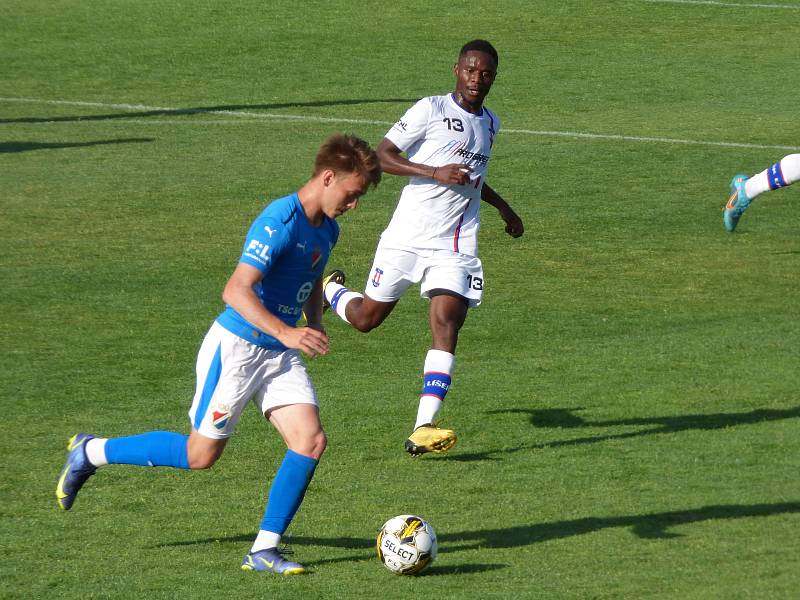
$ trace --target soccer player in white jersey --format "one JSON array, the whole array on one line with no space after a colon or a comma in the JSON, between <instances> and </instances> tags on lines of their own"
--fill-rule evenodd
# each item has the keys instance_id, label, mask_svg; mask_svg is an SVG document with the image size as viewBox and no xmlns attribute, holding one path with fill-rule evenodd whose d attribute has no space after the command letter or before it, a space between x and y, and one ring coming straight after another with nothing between
<instances>
[{"instance_id":1,"label":"soccer player in white jersey","mask_svg":"<svg viewBox=\"0 0 800 600\"><path fill-rule=\"evenodd\" d=\"M329 340L322 326L322 272L340 233L335 218L356 206L360 197L381 180L381 167L376 153L362 139L337 134L327 139L318 149L313 176L295 193L270 203L253 223L247 235L239 262L223 291L226 308L213 323L198 353L196 393L189 413L192 428L189 435L165 431L153 431L133 436L107 439L80 432L69 441L67 460L58 479L56 494L60 508L69 511L86 480L105 464L173 467L180 469L208 469L219 459L247 403L252 400L283 438L288 449L271 485L259 532L241 569L286 574L305 573L303 565L287 560L276 547L298 509L327 442L319 417L316 394L299 351L312 357L329 352ZM301 312L306 312L307 327L295 327Z\"/></svg>"},{"instance_id":2,"label":"soccer player in white jersey","mask_svg":"<svg viewBox=\"0 0 800 600\"><path fill-rule=\"evenodd\" d=\"M734 231L742 214L756 197L765 192L782 188L800 180L800 154L790 154L759 173L749 178L743 174L738 174L733 177L730 184L731 194L726 205L723 210L723 222L726 230L730 232Z\"/></svg>"},{"instance_id":3,"label":"soccer player in white jersey","mask_svg":"<svg viewBox=\"0 0 800 600\"><path fill-rule=\"evenodd\" d=\"M506 224L506 232L516 238L523 234L523 224L517 213L485 182L492 148L500 126L497 116L482 104L496 77L498 61L497 51L486 40L474 40L463 46L453 70L456 79L455 92L446 95L426 97L417 102L388 132L377 149L384 172L411 178L402 193L393 217L381 237L363 295L344 287L344 273L335 270L326 280L325 299L339 316L360 331L366 332L380 325L391 312L408 287L419 281L421 295L430 300L430 321L432 345L424 360L423 383L414 430L405 443L406 450L414 456L428 452L446 452L456 443L456 434L451 430L437 427L435 420L451 384L458 333L464 322L469 308L480 304L485 283L481 262L476 253L481 199L495 207Z\"/></svg>"}]
</instances>

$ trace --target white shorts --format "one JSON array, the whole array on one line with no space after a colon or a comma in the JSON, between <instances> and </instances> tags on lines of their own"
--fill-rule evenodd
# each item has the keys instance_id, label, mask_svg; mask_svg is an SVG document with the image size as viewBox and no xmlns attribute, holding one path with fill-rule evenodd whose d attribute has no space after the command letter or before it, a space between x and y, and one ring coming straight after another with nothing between
<instances>
[{"instance_id":1,"label":"white shorts","mask_svg":"<svg viewBox=\"0 0 800 600\"><path fill-rule=\"evenodd\" d=\"M245 406L251 398L263 415L277 406L296 404L309 404L318 405L316 394L299 351L293 349L279 351L262 348L243 339L214 322L207 334L198 353L196 370L197 374L196 390L189 416L193 428L205 437L222 440L231 436Z\"/></svg>"},{"instance_id":2,"label":"white shorts","mask_svg":"<svg viewBox=\"0 0 800 600\"><path fill-rule=\"evenodd\" d=\"M425 298L430 298L430 291L437 289L444 289L455 293L467 299L471 308L477 307L481 302L484 283L482 264L479 258L458 253L448 250L426 250L387 248L379 244L365 289L365 294L374 300L382 302L397 301L412 284L420 282L420 295Z\"/></svg>"}]
</instances>

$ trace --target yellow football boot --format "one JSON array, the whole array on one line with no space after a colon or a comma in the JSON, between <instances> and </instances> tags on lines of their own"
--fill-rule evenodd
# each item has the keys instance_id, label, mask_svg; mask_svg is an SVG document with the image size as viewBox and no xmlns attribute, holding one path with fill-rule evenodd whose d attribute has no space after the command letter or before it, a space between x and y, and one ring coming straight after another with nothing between
<instances>
[{"instance_id":1,"label":"yellow football boot","mask_svg":"<svg viewBox=\"0 0 800 600\"><path fill-rule=\"evenodd\" d=\"M432 424L418 426L405 442L405 448L407 452L413 456L418 456L422 454L430 452L439 453L444 453L451 449L457 441L457 437L454 431L437 427Z\"/></svg>"}]
</instances>

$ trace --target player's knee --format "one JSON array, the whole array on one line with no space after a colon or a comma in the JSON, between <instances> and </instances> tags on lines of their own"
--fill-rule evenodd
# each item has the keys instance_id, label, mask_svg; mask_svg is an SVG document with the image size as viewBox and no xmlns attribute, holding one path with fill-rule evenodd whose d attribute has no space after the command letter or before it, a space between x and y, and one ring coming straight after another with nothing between
<instances>
[{"instance_id":1,"label":"player's knee","mask_svg":"<svg viewBox=\"0 0 800 600\"><path fill-rule=\"evenodd\" d=\"M312 456L317 460L319 460L325 451L327 447L327 437L324 431L320 431L314 438L314 450Z\"/></svg>"},{"instance_id":2,"label":"player's knee","mask_svg":"<svg viewBox=\"0 0 800 600\"><path fill-rule=\"evenodd\" d=\"M327 437L324 431L320 430L316 432L300 439L290 446L292 450L300 454L319 460L327 447Z\"/></svg>"},{"instance_id":3,"label":"player's knee","mask_svg":"<svg viewBox=\"0 0 800 600\"><path fill-rule=\"evenodd\" d=\"M319 460L327 448L327 437L324 431L321 430L312 436L308 441L309 450L308 454L316 460Z\"/></svg>"},{"instance_id":4,"label":"player's knee","mask_svg":"<svg viewBox=\"0 0 800 600\"><path fill-rule=\"evenodd\" d=\"M432 343L435 349L441 349L454 354L458 339L460 329L464 321L456 320L441 320L431 319Z\"/></svg>"},{"instance_id":5,"label":"player's knee","mask_svg":"<svg viewBox=\"0 0 800 600\"><path fill-rule=\"evenodd\" d=\"M187 457L189 468L193 470L198 470L209 469L216 463L222 452L210 451L212 452L199 452L189 453Z\"/></svg>"},{"instance_id":6,"label":"player's knee","mask_svg":"<svg viewBox=\"0 0 800 600\"><path fill-rule=\"evenodd\" d=\"M360 318L351 322L352 326L360 332L367 333L376 328L380 323L368 318Z\"/></svg>"},{"instance_id":7,"label":"player's knee","mask_svg":"<svg viewBox=\"0 0 800 600\"><path fill-rule=\"evenodd\" d=\"M198 470L209 469L216 462L216 458L202 457L197 458L189 458L189 468L192 470Z\"/></svg>"},{"instance_id":8,"label":"player's knee","mask_svg":"<svg viewBox=\"0 0 800 600\"><path fill-rule=\"evenodd\" d=\"M459 332L464 323L464 319L454 318L446 318L437 318L432 320L432 329L435 335L450 338L457 338Z\"/></svg>"},{"instance_id":9,"label":"player's knee","mask_svg":"<svg viewBox=\"0 0 800 600\"><path fill-rule=\"evenodd\" d=\"M378 327L382 323L386 316L386 315L379 312L360 311L356 314L350 320L352 326L362 333L366 333Z\"/></svg>"}]
</instances>

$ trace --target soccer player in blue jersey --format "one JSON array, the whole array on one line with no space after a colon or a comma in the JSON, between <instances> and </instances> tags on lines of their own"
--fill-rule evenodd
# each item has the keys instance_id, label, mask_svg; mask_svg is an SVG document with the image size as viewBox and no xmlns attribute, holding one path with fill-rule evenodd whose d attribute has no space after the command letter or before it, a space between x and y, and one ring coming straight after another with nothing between
<instances>
[{"instance_id":1,"label":"soccer player in blue jersey","mask_svg":"<svg viewBox=\"0 0 800 600\"><path fill-rule=\"evenodd\" d=\"M762 193L784 187L800 180L800 154L790 154L759 173L748 178L745 174L738 174L733 177L730 185L731 193L727 203L723 210L723 221L725 228L729 233L734 231L741 216L755 198Z\"/></svg>"},{"instance_id":2,"label":"soccer player in blue jersey","mask_svg":"<svg viewBox=\"0 0 800 600\"><path fill-rule=\"evenodd\" d=\"M157 430L133 436L107 439L80 432L69 440L67 459L57 483L56 495L60 508L69 511L85 481L106 464L173 467L179 469L208 469L219 459L248 401L252 400L285 441L288 450L271 484L260 530L241 568L283 574L305 573L303 565L287 560L276 547L299 507L327 443L320 420L316 395L299 352L312 357L329 352L329 341L321 323L323 309L322 272L340 233L336 218L357 206L360 197L381 181L381 167L376 153L362 139L338 134L327 139L318 150L312 177L295 193L270 203L250 226L239 261L222 294L226 307L208 331L198 354L196 391L189 413L192 428L189 435ZM295 327L302 312L307 316L307 327Z\"/></svg>"},{"instance_id":3,"label":"soccer player in blue jersey","mask_svg":"<svg viewBox=\"0 0 800 600\"><path fill-rule=\"evenodd\" d=\"M473 40L462 47L454 67L455 89L451 94L422 98L403 115L386 134L378 149L383 170L394 175L409 177L391 221L381 236L364 294L343 287L345 273L335 270L326 282L324 293L335 313L360 331L366 332L380 325L389 315L401 297L412 284L420 283L420 295L430 300L429 310L432 344L424 359L423 382L415 425L405 444L406 451L415 456L428 452L446 452L456 443L455 431L437 426L435 421L452 381L457 340L468 309L480 305L486 282L477 250L480 205L485 202L497 209L508 234L515 238L524 234L523 222L506 201L485 182L493 144L500 127L499 118L483 104L496 78L498 58L495 48L486 40Z\"/></svg>"}]
</instances>

